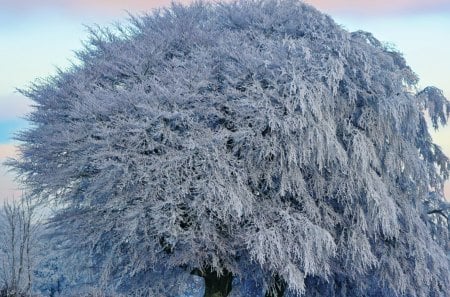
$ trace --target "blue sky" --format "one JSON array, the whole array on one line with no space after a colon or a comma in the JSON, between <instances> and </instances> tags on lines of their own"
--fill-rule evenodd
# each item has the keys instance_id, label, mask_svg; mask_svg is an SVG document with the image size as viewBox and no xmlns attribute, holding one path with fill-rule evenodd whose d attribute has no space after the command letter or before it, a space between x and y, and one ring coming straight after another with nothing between
<instances>
[{"instance_id":1,"label":"blue sky","mask_svg":"<svg viewBox=\"0 0 450 297\"><path fill-rule=\"evenodd\" d=\"M26 88L29 83L38 78L42 78L55 73L56 66L64 68L70 65L70 59L74 59L73 51L82 48L81 41L86 39L87 34L83 24L90 25L94 24L107 25L118 20L125 20L127 11L134 13L171 2L166 0L158 1L141 1L135 0L127 1L109 0L75 1L69 0L51 1L0 0L0 162L8 156L14 157L14 142L10 137L16 131L26 126L23 116L30 111L29 101L18 93L15 88ZM352 31L361 29L372 32L380 40L394 44L404 55L409 64L421 79L420 86L434 85L444 90L445 95L450 98L450 3L446 0L393 0L389 1L349 0L309 0L329 14L340 24ZM17 185L12 180L12 175L5 173L6 169L0 165L0 200L18 194ZM450 126L434 134L435 141L441 145L446 153L450 156ZM447 187L447 197L450 198L450 183Z\"/></svg>"},{"instance_id":2,"label":"blue sky","mask_svg":"<svg viewBox=\"0 0 450 297\"><path fill-rule=\"evenodd\" d=\"M26 121L23 120L19 118L15 118L13 119L9 119L1 120L0 118L0 143L6 143L10 142L15 133L20 130L26 128L27 124Z\"/></svg>"}]
</instances>

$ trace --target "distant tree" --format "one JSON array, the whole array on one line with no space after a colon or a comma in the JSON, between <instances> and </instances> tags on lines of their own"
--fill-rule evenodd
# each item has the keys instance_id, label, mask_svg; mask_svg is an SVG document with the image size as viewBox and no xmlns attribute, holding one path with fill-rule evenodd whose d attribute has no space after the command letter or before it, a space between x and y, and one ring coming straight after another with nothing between
<instances>
[{"instance_id":1,"label":"distant tree","mask_svg":"<svg viewBox=\"0 0 450 297\"><path fill-rule=\"evenodd\" d=\"M91 29L91 37L84 50L78 53L80 63L34 85L22 92L35 102L35 108L28 118L32 126L17 137L22 142L20 159L11 162L37 200L58 205L60 209L53 219L55 230L63 237L71 252L81 251L91 259L98 280L106 291L158 296L172 296L183 278L193 274L204 277L206 296L226 296L231 292L234 279L248 280L266 289L266 297L286 294L314 296L446 296L450 290L450 277L448 217L440 215L446 205L443 199L443 182L449 175L450 161L432 141L425 118L427 112L434 128L447 123L450 105L440 90L430 87L420 91L416 89L418 79L399 52L383 45L368 32L347 32L329 17L298 1L243 0L229 3L178 5L131 19L131 25L108 29Z\"/></svg>"},{"instance_id":2,"label":"distant tree","mask_svg":"<svg viewBox=\"0 0 450 297\"><path fill-rule=\"evenodd\" d=\"M23 199L19 201L5 202L2 208L0 208L0 289L1 290L0 296L4 295L9 297L26 296L31 294L34 263L34 259L36 248L36 244L37 226L35 221L34 209L28 196L25 195Z\"/></svg>"}]
</instances>

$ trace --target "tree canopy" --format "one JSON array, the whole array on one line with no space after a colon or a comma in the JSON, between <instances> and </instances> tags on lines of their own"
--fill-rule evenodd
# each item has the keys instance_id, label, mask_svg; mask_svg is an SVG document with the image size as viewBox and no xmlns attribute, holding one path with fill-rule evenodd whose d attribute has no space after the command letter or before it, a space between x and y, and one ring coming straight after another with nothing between
<instances>
[{"instance_id":1,"label":"tree canopy","mask_svg":"<svg viewBox=\"0 0 450 297\"><path fill-rule=\"evenodd\" d=\"M251 280L267 291L266 296L287 294L313 296L443 296L450 291L449 225L443 211L443 183L449 175L450 162L431 138L426 119L428 114L435 129L446 123L450 112L450 104L436 87L417 90L418 78L398 51L383 44L367 32L349 32L334 22L330 17L299 1L239 0L234 2L179 4L141 16L132 16L130 24L112 29L94 27L83 50L77 53L78 63L50 78L37 82L22 92L35 102L35 109L27 118L33 126L16 137L22 142L20 159L10 162L36 200L58 205L58 212L53 218L55 229L75 251L81 250L95 262L96 272L106 291L140 294L156 289L158 282L172 283L153 295L168 296L177 279L192 273L205 277L206 289L226 296L231 291L231 279Z\"/></svg>"}]
</instances>

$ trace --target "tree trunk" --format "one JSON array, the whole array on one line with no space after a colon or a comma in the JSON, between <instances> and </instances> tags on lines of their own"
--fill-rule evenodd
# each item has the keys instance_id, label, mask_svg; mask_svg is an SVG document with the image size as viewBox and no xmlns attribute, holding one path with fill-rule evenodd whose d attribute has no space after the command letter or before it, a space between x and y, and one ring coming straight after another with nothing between
<instances>
[{"instance_id":1,"label":"tree trunk","mask_svg":"<svg viewBox=\"0 0 450 297\"><path fill-rule=\"evenodd\" d=\"M232 286L232 273L225 270L222 275L219 276L216 272L208 270L204 273L205 285L205 292L204 297L226 297L231 292Z\"/></svg>"},{"instance_id":2,"label":"tree trunk","mask_svg":"<svg viewBox=\"0 0 450 297\"><path fill-rule=\"evenodd\" d=\"M286 283L279 275L275 275L272 280L272 283L265 295L265 297L282 297L284 294L286 287Z\"/></svg>"},{"instance_id":3,"label":"tree trunk","mask_svg":"<svg viewBox=\"0 0 450 297\"><path fill-rule=\"evenodd\" d=\"M232 286L232 280L233 276L231 272L230 272L225 269L221 275L216 272L211 270L211 268L208 268L202 271L201 272L198 268L191 272L194 274L203 277L205 282L205 290L204 297L226 297L231 292Z\"/></svg>"}]
</instances>

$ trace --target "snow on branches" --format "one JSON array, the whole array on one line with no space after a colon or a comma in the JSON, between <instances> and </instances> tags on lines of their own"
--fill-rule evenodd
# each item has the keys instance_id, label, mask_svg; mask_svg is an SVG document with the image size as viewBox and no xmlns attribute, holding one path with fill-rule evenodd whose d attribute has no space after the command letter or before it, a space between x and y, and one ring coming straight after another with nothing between
<instances>
[{"instance_id":1,"label":"snow on branches","mask_svg":"<svg viewBox=\"0 0 450 297\"><path fill-rule=\"evenodd\" d=\"M298 1L241 0L214 4L196 2L189 6L174 4L169 8L131 19L131 24L113 29L92 28L91 37L84 50L78 53L79 65L34 85L23 93L35 101L36 106L28 119L34 126L20 134L22 159L12 163L36 198L60 204L60 211L55 220L76 246L88 247L100 266L105 286L113 290L128 290L127 283L144 290L173 271L175 280L183 271L205 277L253 279L262 286L284 288L290 293L311 296L389 296L397 294L412 296L441 296L450 291L450 266L448 256L448 231L438 231L445 239L435 240L428 225L432 222L425 206L442 201L442 185L449 172L449 160L431 140L423 113L427 108L435 126L446 123L450 110L448 102L436 88L414 91L418 79L400 53L385 46L367 32L347 32L329 17ZM139 281L144 275L151 275L151 281ZM266 294L283 294L281 289Z\"/></svg>"}]
</instances>

